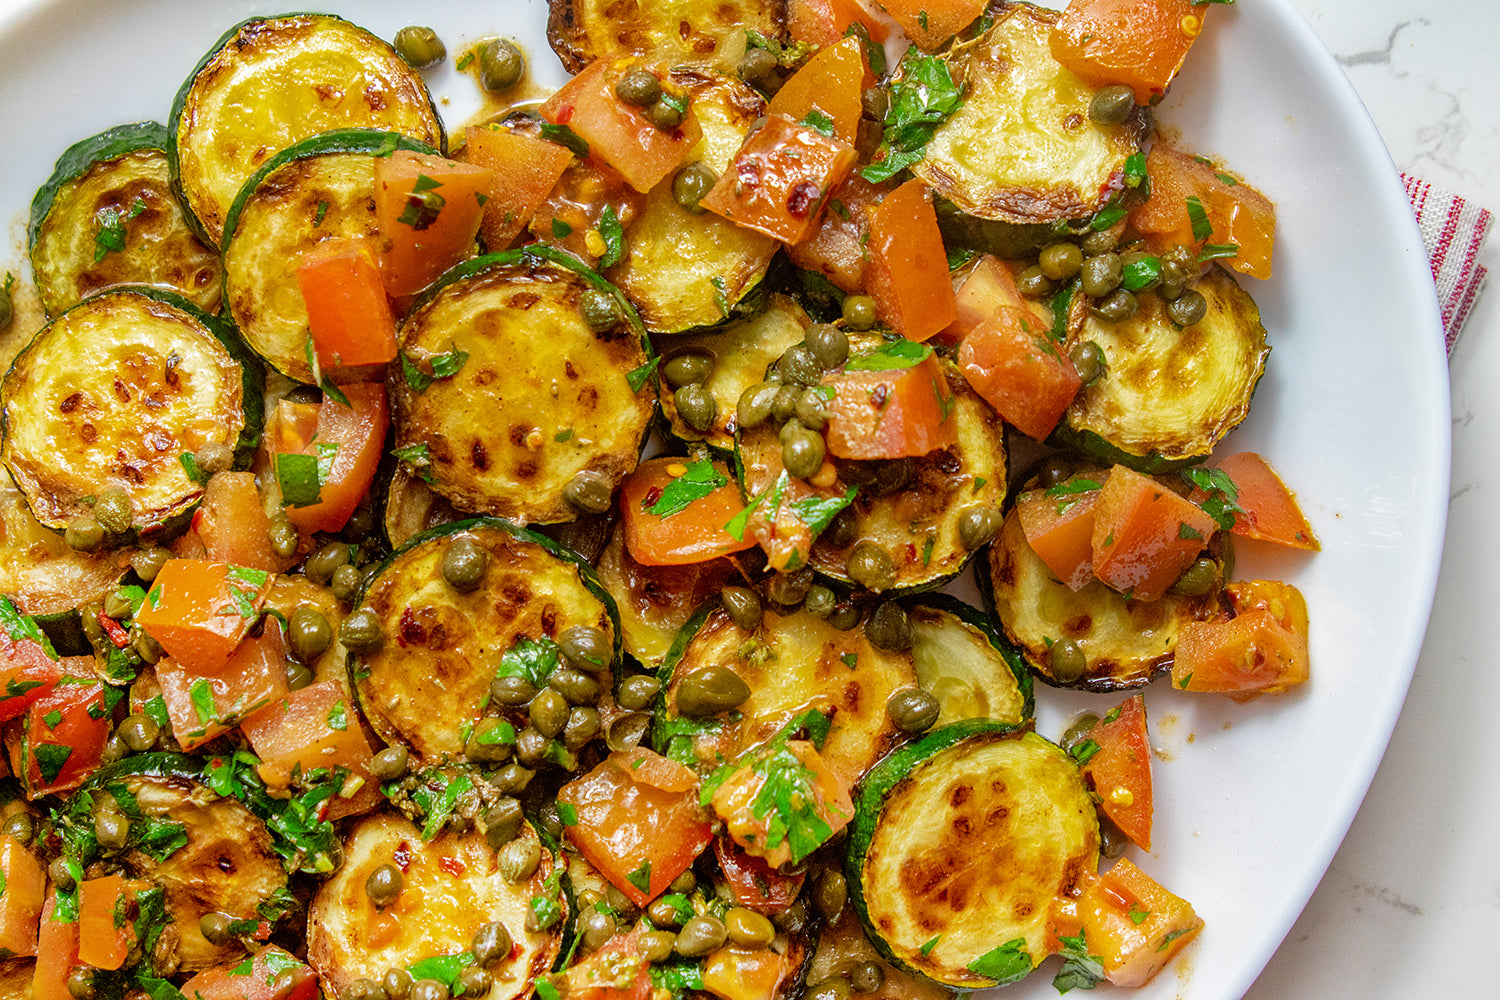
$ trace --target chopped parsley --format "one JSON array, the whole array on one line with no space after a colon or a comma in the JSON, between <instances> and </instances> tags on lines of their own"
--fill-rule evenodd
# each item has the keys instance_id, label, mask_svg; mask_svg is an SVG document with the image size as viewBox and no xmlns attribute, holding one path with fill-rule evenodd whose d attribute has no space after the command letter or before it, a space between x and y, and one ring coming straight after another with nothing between
<instances>
[{"instance_id":1,"label":"chopped parsley","mask_svg":"<svg viewBox=\"0 0 1500 1000\"><path fill-rule=\"evenodd\" d=\"M644 364L632 370L626 374L627 383L633 392L639 392L652 377L660 363L660 356L651 359Z\"/></svg>"},{"instance_id":2,"label":"chopped parsley","mask_svg":"<svg viewBox=\"0 0 1500 1000\"><path fill-rule=\"evenodd\" d=\"M445 198L436 192L436 188L441 187L443 183L419 173L401 213L397 218L398 222L418 231L426 230L436 221L446 202Z\"/></svg>"},{"instance_id":3,"label":"chopped parsley","mask_svg":"<svg viewBox=\"0 0 1500 1000\"><path fill-rule=\"evenodd\" d=\"M1081 929L1076 937L1059 935L1060 953L1065 960L1062 967L1053 980L1053 985L1061 995L1073 989L1091 989L1104 979L1104 970L1101 957L1089 954L1085 931Z\"/></svg>"},{"instance_id":4,"label":"chopped parsley","mask_svg":"<svg viewBox=\"0 0 1500 1000\"><path fill-rule=\"evenodd\" d=\"M1032 971L1033 963L1024 938L1015 938L971 961L966 967L970 971L995 981L995 985L1003 985L1018 981Z\"/></svg>"},{"instance_id":5,"label":"chopped parsley","mask_svg":"<svg viewBox=\"0 0 1500 1000\"><path fill-rule=\"evenodd\" d=\"M123 251L126 247L126 222L135 218L144 212L148 206L143 199L138 197L132 203L127 213L113 207L107 207L100 210L95 217L100 226L95 235L94 261L100 263L109 252Z\"/></svg>"},{"instance_id":6,"label":"chopped parsley","mask_svg":"<svg viewBox=\"0 0 1500 1000\"><path fill-rule=\"evenodd\" d=\"M1213 234L1212 225L1207 212L1200 198L1196 195L1190 195L1184 198L1193 236L1197 240L1206 240Z\"/></svg>"},{"instance_id":7,"label":"chopped parsley","mask_svg":"<svg viewBox=\"0 0 1500 1000\"><path fill-rule=\"evenodd\" d=\"M1228 530L1233 528L1237 515L1245 513L1238 501L1238 490L1232 479L1221 470L1199 466L1182 470L1181 475L1185 481L1208 495L1198 504L1216 523L1221 529Z\"/></svg>"},{"instance_id":8,"label":"chopped parsley","mask_svg":"<svg viewBox=\"0 0 1500 1000\"><path fill-rule=\"evenodd\" d=\"M728 484L729 480L714 467L711 461L705 459L688 464L685 471L661 489L660 494L651 505L644 508L650 513L664 519L682 512L694 502L710 495L718 489Z\"/></svg>"},{"instance_id":9,"label":"chopped parsley","mask_svg":"<svg viewBox=\"0 0 1500 1000\"><path fill-rule=\"evenodd\" d=\"M597 269L602 271L617 264L624 259L626 253L623 227L613 205L606 205L598 222L597 229L605 245L605 252L597 262Z\"/></svg>"},{"instance_id":10,"label":"chopped parsley","mask_svg":"<svg viewBox=\"0 0 1500 1000\"><path fill-rule=\"evenodd\" d=\"M891 85L889 106L885 117L882 140L874 162L859 172L863 178L876 183L886 180L921 160L936 128L957 111L963 102L962 88L953 80L946 62L934 55L904 59L899 79Z\"/></svg>"},{"instance_id":11,"label":"chopped parsley","mask_svg":"<svg viewBox=\"0 0 1500 1000\"><path fill-rule=\"evenodd\" d=\"M933 354L933 349L924 344L902 339L883 343L873 351L850 358L845 366L845 371L882 371L907 369L919 364Z\"/></svg>"}]
</instances>

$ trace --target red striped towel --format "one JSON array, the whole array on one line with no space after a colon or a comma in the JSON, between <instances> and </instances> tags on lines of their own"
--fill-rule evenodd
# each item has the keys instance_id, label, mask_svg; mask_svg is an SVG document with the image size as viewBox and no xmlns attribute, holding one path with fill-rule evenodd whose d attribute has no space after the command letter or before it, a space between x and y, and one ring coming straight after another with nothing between
<instances>
[{"instance_id":1,"label":"red striped towel","mask_svg":"<svg viewBox=\"0 0 1500 1000\"><path fill-rule=\"evenodd\" d=\"M1478 262L1478 254L1493 221L1491 212L1414 176L1402 174L1403 182L1414 211L1429 258L1438 296L1447 349L1450 353L1487 276L1487 269Z\"/></svg>"}]
</instances>

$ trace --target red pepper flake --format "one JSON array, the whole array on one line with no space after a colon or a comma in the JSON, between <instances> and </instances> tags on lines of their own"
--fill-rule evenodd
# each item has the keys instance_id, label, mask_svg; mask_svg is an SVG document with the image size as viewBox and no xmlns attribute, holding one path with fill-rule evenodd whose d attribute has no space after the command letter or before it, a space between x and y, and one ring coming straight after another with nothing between
<instances>
[{"instance_id":1,"label":"red pepper flake","mask_svg":"<svg viewBox=\"0 0 1500 1000\"><path fill-rule=\"evenodd\" d=\"M123 649L130 646L131 642L128 633L113 619L109 617L102 610L97 613L97 620L110 639L118 648Z\"/></svg>"},{"instance_id":2,"label":"red pepper flake","mask_svg":"<svg viewBox=\"0 0 1500 1000\"><path fill-rule=\"evenodd\" d=\"M393 860L396 865L404 874L408 871L411 859L411 852L409 843L403 839L398 845L396 849L393 853Z\"/></svg>"},{"instance_id":3,"label":"red pepper flake","mask_svg":"<svg viewBox=\"0 0 1500 1000\"><path fill-rule=\"evenodd\" d=\"M805 218L822 195L820 185L810 181L804 181L797 184L788 195L787 210L794 218Z\"/></svg>"},{"instance_id":4,"label":"red pepper flake","mask_svg":"<svg viewBox=\"0 0 1500 1000\"><path fill-rule=\"evenodd\" d=\"M466 866L463 862L456 858L446 856L439 859L438 865L441 870L450 875L456 877L460 877L466 872Z\"/></svg>"},{"instance_id":5,"label":"red pepper flake","mask_svg":"<svg viewBox=\"0 0 1500 1000\"><path fill-rule=\"evenodd\" d=\"M401 646L425 644L427 636L427 629L418 621L411 607L407 606L403 611L399 624L399 631L398 640Z\"/></svg>"},{"instance_id":6,"label":"red pepper flake","mask_svg":"<svg viewBox=\"0 0 1500 1000\"><path fill-rule=\"evenodd\" d=\"M660 500L663 490L657 486L652 486L642 498L641 505L643 508L648 509L656 504Z\"/></svg>"}]
</instances>

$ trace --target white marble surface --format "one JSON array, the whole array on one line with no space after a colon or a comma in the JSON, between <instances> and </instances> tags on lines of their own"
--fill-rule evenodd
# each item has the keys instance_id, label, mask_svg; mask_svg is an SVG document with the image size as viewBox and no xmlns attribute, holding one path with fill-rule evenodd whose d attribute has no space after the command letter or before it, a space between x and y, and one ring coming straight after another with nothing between
<instances>
[{"instance_id":1,"label":"white marble surface","mask_svg":"<svg viewBox=\"0 0 1500 1000\"><path fill-rule=\"evenodd\" d=\"M1496 619L1494 573L1500 542L1492 529L1500 403L1493 376L1500 367L1500 279L1479 300L1452 358L1453 458L1448 536L1430 628L1402 716L1367 798L1317 892L1248 996L1252 1000L1500 996L1500 988L1484 960L1500 936L1500 797L1493 793L1500 752L1492 721L1500 685L1488 641ZM1294 0L1345 68L1400 167L1500 211L1500 73L1493 54L1500 33L1500 2L1487 0ZM1480 260L1500 276L1500 237L1496 234Z\"/></svg>"}]
</instances>

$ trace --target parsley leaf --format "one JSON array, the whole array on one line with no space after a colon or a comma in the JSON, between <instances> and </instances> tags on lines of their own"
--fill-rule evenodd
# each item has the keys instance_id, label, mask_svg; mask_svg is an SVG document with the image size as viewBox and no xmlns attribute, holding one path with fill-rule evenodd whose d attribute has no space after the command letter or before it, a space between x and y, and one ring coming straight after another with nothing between
<instances>
[{"instance_id":1,"label":"parsley leaf","mask_svg":"<svg viewBox=\"0 0 1500 1000\"><path fill-rule=\"evenodd\" d=\"M809 497L794 501L790 505L793 512L808 528L814 540L824 531L840 511L849 506L858 494L857 486L850 485L844 495L827 498Z\"/></svg>"},{"instance_id":2,"label":"parsley leaf","mask_svg":"<svg viewBox=\"0 0 1500 1000\"><path fill-rule=\"evenodd\" d=\"M1069 752L1079 766L1086 764L1091 758L1101 750L1100 745L1092 739L1085 739L1072 747Z\"/></svg>"},{"instance_id":3,"label":"parsley leaf","mask_svg":"<svg viewBox=\"0 0 1500 1000\"><path fill-rule=\"evenodd\" d=\"M963 102L962 89L954 82L946 62L935 56L920 56L905 60L900 79L891 85L889 106L885 118L883 135L876 161L859 172L863 178L876 183L886 180L922 159L927 145L937 128L960 108Z\"/></svg>"},{"instance_id":4,"label":"parsley leaf","mask_svg":"<svg viewBox=\"0 0 1500 1000\"><path fill-rule=\"evenodd\" d=\"M597 260L596 269L602 271L620 262L625 256L625 245L623 228L613 205L607 205L602 212L597 228L606 248L605 253Z\"/></svg>"},{"instance_id":5,"label":"parsley leaf","mask_svg":"<svg viewBox=\"0 0 1500 1000\"><path fill-rule=\"evenodd\" d=\"M1212 225L1206 210L1200 198L1196 195L1190 195L1184 198L1194 240L1206 240L1213 234Z\"/></svg>"},{"instance_id":6,"label":"parsley leaf","mask_svg":"<svg viewBox=\"0 0 1500 1000\"><path fill-rule=\"evenodd\" d=\"M126 248L126 231L125 222L139 216L148 207L142 198L136 198L127 213L113 207L107 207L99 211L95 217L100 226L95 235L95 245L94 262L100 262L109 252L122 251Z\"/></svg>"},{"instance_id":7,"label":"parsley leaf","mask_svg":"<svg viewBox=\"0 0 1500 1000\"><path fill-rule=\"evenodd\" d=\"M523 635L502 656L495 677L521 677L538 689L544 687L552 674L561 664L561 653L556 643L547 638L535 640Z\"/></svg>"},{"instance_id":8,"label":"parsley leaf","mask_svg":"<svg viewBox=\"0 0 1500 1000\"><path fill-rule=\"evenodd\" d=\"M813 107L802 119L799 124L803 125L812 129L827 137L835 137L835 124L832 118L817 107Z\"/></svg>"},{"instance_id":9,"label":"parsley leaf","mask_svg":"<svg viewBox=\"0 0 1500 1000\"><path fill-rule=\"evenodd\" d=\"M655 372L661 360L659 356L651 359L647 362L626 374L627 383L633 392L639 392L644 385L649 381Z\"/></svg>"},{"instance_id":10,"label":"parsley leaf","mask_svg":"<svg viewBox=\"0 0 1500 1000\"><path fill-rule=\"evenodd\" d=\"M1024 938L1015 938L971 961L966 968L978 975L994 980L997 986L1019 981L1032 971L1033 963Z\"/></svg>"},{"instance_id":11,"label":"parsley leaf","mask_svg":"<svg viewBox=\"0 0 1500 1000\"><path fill-rule=\"evenodd\" d=\"M590 154L590 147L587 141L582 138L566 124L543 123L540 127L540 137L545 140L564 147L568 149L581 159L587 159Z\"/></svg>"},{"instance_id":12,"label":"parsley leaf","mask_svg":"<svg viewBox=\"0 0 1500 1000\"><path fill-rule=\"evenodd\" d=\"M1064 964L1053 980L1053 985L1061 995L1075 988L1091 989L1104 979L1104 971L1101 957L1089 954L1085 933L1081 928L1077 937L1059 936L1060 952L1064 959Z\"/></svg>"},{"instance_id":13,"label":"parsley leaf","mask_svg":"<svg viewBox=\"0 0 1500 1000\"><path fill-rule=\"evenodd\" d=\"M877 371L900 370L910 368L920 363L933 354L933 350L927 345L903 339L883 343L873 351L850 358L845 366L845 371Z\"/></svg>"},{"instance_id":14,"label":"parsley leaf","mask_svg":"<svg viewBox=\"0 0 1500 1000\"><path fill-rule=\"evenodd\" d=\"M686 466L686 471L666 485L661 491L658 499L650 506L646 508L648 512L664 519L680 513L694 502L708 496L719 488L728 484L728 479L720 473L709 460L704 459Z\"/></svg>"},{"instance_id":15,"label":"parsley leaf","mask_svg":"<svg viewBox=\"0 0 1500 1000\"><path fill-rule=\"evenodd\" d=\"M1238 503L1238 489L1230 477L1220 470L1200 466L1181 470L1181 476L1189 483L1208 494L1199 505L1216 523L1221 529L1231 530L1236 522L1236 515L1243 514L1244 510Z\"/></svg>"}]
</instances>

